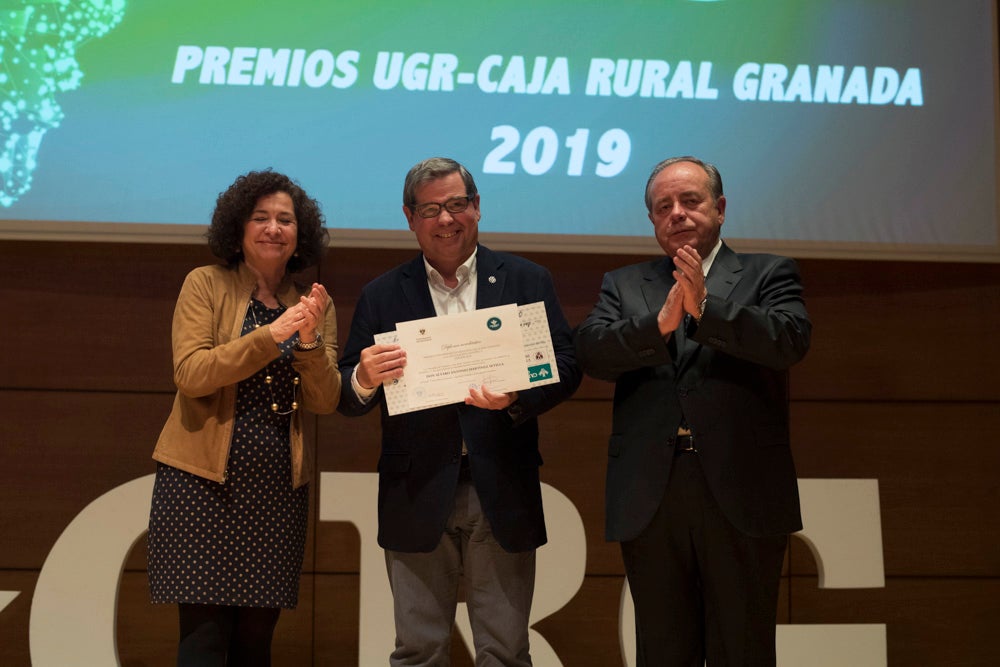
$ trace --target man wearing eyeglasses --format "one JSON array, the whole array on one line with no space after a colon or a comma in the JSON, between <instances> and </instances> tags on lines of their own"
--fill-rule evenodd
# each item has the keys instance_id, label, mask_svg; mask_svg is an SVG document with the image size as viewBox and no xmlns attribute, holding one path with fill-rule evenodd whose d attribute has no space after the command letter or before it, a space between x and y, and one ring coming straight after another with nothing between
<instances>
[{"instance_id":1,"label":"man wearing eyeglasses","mask_svg":"<svg viewBox=\"0 0 1000 667\"><path fill-rule=\"evenodd\" d=\"M545 268L512 254L495 252L477 243L481 201L472 175L460 164L448 158L430 158L412 167L404 182L403 211L422 253L365 285L357 304L340 367L346 381L338 411L354 417L381 406L382 446L379 464L379 543L384 549L394 604L396 642L389 665L448 665L460 578L464 583L478 664L530 665L528 623L535 576L535 550L546 542L539 478L538 416L573 394L582 377L575 360L571 331L558 302L550 275ZM513 393L495 393L486 386L470 389L466 402L389 416L381 386L403 376L407 353L398 345L374 344L374 334L395 330L399 322L509 304L544 301L560 378L560 382Z\"/></svg>"}]
</instances>

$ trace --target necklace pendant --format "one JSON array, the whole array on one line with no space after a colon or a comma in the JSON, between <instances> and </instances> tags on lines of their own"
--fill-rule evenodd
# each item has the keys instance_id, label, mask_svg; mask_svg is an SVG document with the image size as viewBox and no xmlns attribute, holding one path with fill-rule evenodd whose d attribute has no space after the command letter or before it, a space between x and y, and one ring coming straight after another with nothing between
<instances>
[{"instance_id":1,"label":"necklace pendant","mask_svg":"<svg viewBox=\"0 0 1000 667\"><path fill-rule=\"evenodd\" d=\"M292 395L291 410L283 412L281 411L275 397L273 385L276 379L270 374L266 374L264 380L265 384L268 388L272 402L270 406L272 413L283 415L287 415L298 410L298 403L294 400L300 381L299 376L295 376L292 381ZM261 327L257 319L256 313L251 297L251 302L247 305L254 322L254 328L257 329Z\"/></svg>"}]
</instances>

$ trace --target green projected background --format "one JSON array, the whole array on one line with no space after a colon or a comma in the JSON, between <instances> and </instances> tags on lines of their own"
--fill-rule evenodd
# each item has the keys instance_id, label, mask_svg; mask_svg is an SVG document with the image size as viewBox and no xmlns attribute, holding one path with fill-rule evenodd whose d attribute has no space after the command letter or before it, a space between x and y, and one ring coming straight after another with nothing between
<instances>
[{"instance_id":1,"label":"green projected background","mask_svg":"<svg viewBox=\"0 0 1000 667\"><path fill-rule=\"evenodd\" d=\"M836 255L844 250L998 259L996 0L842 2L641 0L606 2L276 2L101 0L0 1L0 237L20 237L62 228L108 231L108 222L132 231L206 225L216 196L240 173L269 166L290 174L320 200L338 239L359 231L405 230L400 201L403 176L412 163L434 154L454 157L471 168L483 193L483 231L530 239L551 250L588 238L598 250L623 241L652 244L641 193L650 168L663 157L693 153L720 166L729 202L725 236L787 251Z\"/></svg>"},{"instance_id":2,"label":"green projected background","mask_svg":"<svg viewBox=\"0 0 1000 667\"><path fill-rule=\"evenodd\" d=\"M2 145L0 156L0 206L10 207L30 189L41 143L47 131L60 126L64 116L56 95L78 89L83 76L75 57L77 47L82 43L100 37L120 22L124 9L125 1L97 3L82 0L74 2L23 2L0 7L0 55L3 67L0 74L0 126Z\"/></svg>"}]
</instances>

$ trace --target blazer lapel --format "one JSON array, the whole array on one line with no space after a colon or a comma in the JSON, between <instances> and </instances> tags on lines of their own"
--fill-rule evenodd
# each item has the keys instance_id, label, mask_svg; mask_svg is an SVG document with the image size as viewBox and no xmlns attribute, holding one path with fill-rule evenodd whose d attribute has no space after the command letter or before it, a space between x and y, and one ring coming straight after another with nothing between
<instances>
[{"instance_id":1,"label":"blazer lapel","mask_svg":"<svg viewBox=\"0 0 1000 667\"><path fill-rule=\"evenodd\" d=\"M477 248L476 268L477 276L476 309L495 307L504 304L503 296L507 278L507 274L503 260L492 251L481 245Z\"/></svg>"},{"instance_id":2,"label":"blazer lapel","mask_svg":"<svg viewBox=\"0 0 1000 667\"><path fill-rule=\"evenodd\" d=\"M649 312L658 312L663 305L667 295L675 282L672 276L673 264L669 257L651 265L646 273L641 287L644 299Z\"/></svg>"},{"instance_id":3,"label":"blazer lapel","mask_svg":"<svg viewBox=\"0 0 1000 667\"><path fill-rule=\"evenodd\" d=\"M407 265L403 272L400 287L406 301L415 315L412 319L418 319L435 316L435 310L427 282L427 276L422 253Z\"/></svg>"},{"instance_id":4,"label":"blazer lapel","mask_svg":"<svg viewBox=\"0 0 1000 667\"><path fill-rule=\"evenodd\" d=\"M723 243L706 279L706 288L710 294L727 300L741 278L742 267L735 252Z\"/></svg>"}]
</instances>

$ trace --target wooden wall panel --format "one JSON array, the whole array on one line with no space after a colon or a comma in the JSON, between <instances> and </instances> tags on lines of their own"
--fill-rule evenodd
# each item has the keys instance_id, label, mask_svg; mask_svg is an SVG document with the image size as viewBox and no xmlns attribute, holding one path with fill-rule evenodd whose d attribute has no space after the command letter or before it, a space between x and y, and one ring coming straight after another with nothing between
<instances>
[{"instance_id":1,"label":"wooden wall panel","mask_svg":"<svg viewBox=\"0 0 1000 667\"><path fill-rule=\"evenodd\" d=\"M21 325L4 331L4 346L25 353L12 355L4 370L4 386L22 388L99 390L172 391L170 336L170 320L179 288L188 270L212 259L203 246L168 246L133 244L51 243L39 242L0 242L0 300L19 315ZM29 354L44 349L44 354Z\"/></svg>"},{"instance_id":2,"label":"wooden wall panel","mask_svg":"<svg viewBox=\"0 0 1000 667\"><path fill-rule=\"evenodd\" d=\"M886 623L889 665L902 667L917 666L994 667L1000 663L1000 645L995 634L1000 623L1000 580L973 578L889 578L884 589L831 590L817 588L815 578L793 577L792 582L792 623Z\"/></svg>"},{"instance_id":3,"label":"wooden wall panel","mask_svg":"<svg viewBox=\"0 0 1000 667\"><path fill-rule=\"evenodd\" d=\"M810 354L792 372L792 392L796 399L823 400L1000 401L1000 383L989 379L1000 377L1000 351L994 343L1000 327L1000 264L963 264L802 260L801 266L814 333Z\"/></svg>"},{"instance_id":4,"label":"wooden wall panel","mask_svg":"<svg viewBox=\"0 0 1000 667\"><path fill-rule=\"evenodd\" d=\"M1000 467L997 440L1000 427L1000 347L993 344L1000 326L1000 265L812 260L800 261L815 332L810 356L791 372L793 445L800 477L879 479L887 584L886 589L835 591L817 589L811 554L793 539L779 619L796 623L887 622L890 665L931 664L991 665L1000 661L1000 640L995 635L1000 575L1000 499L991 482ZM28 628L31 597L41 564L66 524L100 493L155 470L149 455L172 401L169 327L178 288L188 270L213 260L201 245L10 242L0 242L0 299L13 315L2 330L3 365L0 374L0 547L0 589L21 593L0 615L0 665L28 665ZM568 665L608 665L617 660L617 610L623 574L617 546L603 541L603 486L612 384L586 378L577 395L542 418L543 479L567 495L581 514L587 535L587 577L575 598L537 627ZM282 617L276 640L275 664L356 665L360 535L349 523L318 522L316 485L303 585L303 608ZM128 557L119 604L119 647L124 665L171 665L176 628L173 608L148 605L144 539ZM378 416L354 419L328 415L309 420L319 471L371 472L378 457ZM334 248L316 274L334 295L342 344L361 287L376 275L411 257L414 251ZM578 324L592 308L604 272L645 256L525 254L550 268L570 324Z\"/></svg>"},{"instance_id":5,"label":"wooden wall panel","mask_svg":"<svg viewBox=\"0 0 1000 667\"><path fill-rule=\"evenodd\" d=\"M155 468L150 456L157 436L169 411L172 397L166 394L112 392L69 392L2 390L0 396L0 469L4 472L0 492L0 530L5 537L0 543L0 568L40 568L52 545L71 520L90 502L115 487L153 472Z\"/></svg>"},{"instance_id":6,"label":"wooden wall panel","mask_svg":"<svg viewBox=\"0 0 1000 667\"><path fill-rule=\"evenodd\" d=\"M0 591L19 591L18 596L0 612L0 665L7 667L31 667L28 650L29 644L29 618L31 606L31 600L38 574L37 570L19 570L0 566ZM1 535L8 536L12 534L4 531ZM2 509L3 515L7 515L7 510ZM5 537L5 541L11 538Z\"/></svg>"},{"instance_id":7,"label":"wooden wall panel","mask_svg":"<svg viewBox=\"0 0 1000 667\"><path fill-rule=\"evenodd\" d=\"M333 667L357 667L359 651L358 620L358 612L360 601L359 574L318 574L314 576L315 586L314 649L312 664Z\"/></svg>"},{"instance_id":8,"label":"wooden wall panel","mask_svg":"<svg viewBox=\"0 0 1000 667\"><path fill-rule=\"evenodd\" d=\"M801 478L878 478L886 574L891 575L922 576L977 576L1000 577L1000 491L996 480L1000 465L1000 447L996 447L1000 426L999 406L982 403L942 403L931 406L919 403L827 403L797 402L792 405L793 442L797 473Z\"/></svg>"}]
</instances>

